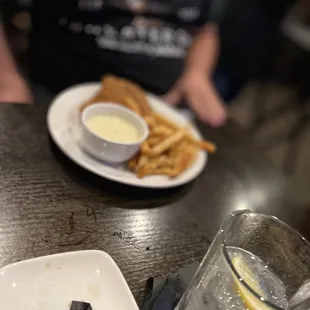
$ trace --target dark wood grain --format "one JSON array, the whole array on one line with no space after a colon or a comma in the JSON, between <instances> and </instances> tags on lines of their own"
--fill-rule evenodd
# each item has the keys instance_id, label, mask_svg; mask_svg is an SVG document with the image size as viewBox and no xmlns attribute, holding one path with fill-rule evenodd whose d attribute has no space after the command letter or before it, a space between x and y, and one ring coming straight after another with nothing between
<instances>
[{"instance_id":1,"label":"dark wood grain","mask_svg":"<svg viewBox=\"0 0 310 310\"><path fill-rule=\"evenodd\" d=\"M141 302L146 281L150 276L163 277L192 261L201 259L208 248L224 216L233 211L247 208L260 212L276 215L298 228L303 222L303 214L294 208L289 200L289 195L286 180L261 150L254 146L244 131L231 121L222 129L212 130L201 124L197 124L205 136L210 138L218 144L218 153L210 157L209 162L201 176L193 183L181 188L165 191L136 189L118 185L96 177L81 169L65 158L49 138L45 122L46 106L42 105L28 106L6 105L0 107L0 266L24 259L61 252L90 249L104 250L112 256L122 271L139 303Z\"/></svg>"}]
</instances>

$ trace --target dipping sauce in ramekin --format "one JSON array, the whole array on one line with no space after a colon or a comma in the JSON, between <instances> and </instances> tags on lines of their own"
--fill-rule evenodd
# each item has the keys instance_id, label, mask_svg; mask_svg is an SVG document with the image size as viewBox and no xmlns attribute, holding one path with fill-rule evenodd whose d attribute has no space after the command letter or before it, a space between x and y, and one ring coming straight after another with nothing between
<instances>
[{"instance_id":1,"label":"dipping sauce in ramekin","mask_svg":"<svg viewBox=\"0 0 310 310\"><path fill-rule=\"evenodd\" d=\"M142 143L147 139L149 132L146 122L137 114L132 111L117 104L111 103L99 103L87 107L82 113L82 127L81 142L82 146L88 153L101 160L113 163L121 163L126 161L133 157L139 150Z\"/></svg>"}]
</instances>

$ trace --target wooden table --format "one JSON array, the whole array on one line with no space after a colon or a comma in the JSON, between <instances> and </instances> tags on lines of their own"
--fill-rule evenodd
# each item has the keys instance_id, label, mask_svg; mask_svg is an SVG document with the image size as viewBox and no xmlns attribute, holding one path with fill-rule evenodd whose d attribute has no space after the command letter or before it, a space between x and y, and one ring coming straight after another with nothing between
<instances>
[{"instance_id":1,"label":"wooden table","mask_svg":"<svg viewBox=\"0 0 310 310\"><path fill-rule=\"evenodd\" d=\"M137 301L141 304L146 281L150 277L165 277L179 268L195 260L200 260L207 250L224 216L235 210L248 208L260 212L274 214L297 228L301 227L303 214L294 208L289 201L286 182L283 176L232 120L222 129L212 130L201 124L199 126L204 135L218 144L218 153L210 157L209 162L201 176L193 183L185 187L166 191L145 190L126 187L111 183L87 173L66 159L51 142L48 136L45 119L47 105L23 106L0 104L0 266L24 259L61 252L90 249L98 249L108 252L116 261L128 282Z\"/></svg>"}]
</instances>

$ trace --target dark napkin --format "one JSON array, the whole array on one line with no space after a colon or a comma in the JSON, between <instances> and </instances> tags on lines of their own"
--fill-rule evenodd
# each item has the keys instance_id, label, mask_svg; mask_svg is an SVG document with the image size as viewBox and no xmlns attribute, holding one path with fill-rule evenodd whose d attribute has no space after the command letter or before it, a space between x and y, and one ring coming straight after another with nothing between
<instances>
[{"instance_id":1,"label":"dark napkin","mask_svg":"<svg viewBox=\"0 0 310 310\"><path fill-rule=\"evenodd\" d=\"M176 306L181 298L199 266L199 262L195 262L181 269L177 272L166 279L149 279L148 283L153 285L152 286L149 299L145 303L142 310L173 310Z\"/></svg>"},{"instance_id":2,"label":"dark napkin","mask_svg":"<svg viewBox=\"0 0 310 310\"><path fill-rule=\"evenodd\" d=\"M90 304L89 303L81 302L73 301L71 305L71 306L70 310L92 310L92 308Z\"/></svg>"}]
</instances>

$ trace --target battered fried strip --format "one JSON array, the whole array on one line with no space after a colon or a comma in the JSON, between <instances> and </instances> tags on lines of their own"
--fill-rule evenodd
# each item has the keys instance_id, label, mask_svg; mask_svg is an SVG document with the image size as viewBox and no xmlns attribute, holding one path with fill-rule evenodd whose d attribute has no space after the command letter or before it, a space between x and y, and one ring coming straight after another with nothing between
<instances>
[{"instance_id":1,"label":"battered fried strip","mask_svg":"<svg viewBox=\"0 0 310 310\"><path fill-rule=\"evenodd\" d=\"M126 103L127 107L139 115L143 115L142 114L141 110L139 106L133 99L129 97L125 97L124 100Z\"/></svg>"},{"instance_id":2,"label":"battered fried strip","mask_svg":"<svg viewBox=\"0 0 310 310\"><path fill-rule=\"evenodd\" d=\"M136 101L139 105L141 109L143 115L148 115L152 114L152 110L149 104L144 91L141 87L133 82L129 81L128 80L119 78L118 80L121 84L121 86L125 89L126 93Z\"/></svg>"}]
</instances>

